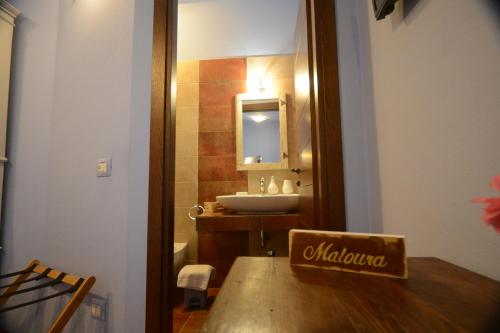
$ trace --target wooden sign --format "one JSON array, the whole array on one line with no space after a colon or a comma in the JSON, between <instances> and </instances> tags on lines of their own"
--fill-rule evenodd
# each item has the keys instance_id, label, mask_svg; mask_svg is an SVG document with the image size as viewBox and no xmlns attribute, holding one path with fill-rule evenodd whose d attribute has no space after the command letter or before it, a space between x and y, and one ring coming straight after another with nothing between
<instances>
[{"instance_id":1,"label":"wooden sign","mask_svg":"<svg viewBox=\"0 0 500 333\"><path fill-rule=\"evenodd\" d=\"M290 264L297 266L350 272L373 275L401 278L407 278L407 262L406 258L404 236L394 235L320 231L312 230L302 230L294 229L289 232L289 247Z\"/></svg>"}]
</instances>

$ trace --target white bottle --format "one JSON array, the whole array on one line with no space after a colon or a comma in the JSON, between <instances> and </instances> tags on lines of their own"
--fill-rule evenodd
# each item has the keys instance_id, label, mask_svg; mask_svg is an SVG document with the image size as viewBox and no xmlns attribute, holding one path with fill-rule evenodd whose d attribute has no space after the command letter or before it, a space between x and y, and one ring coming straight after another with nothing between
<instances>
[{"instance_id":1,"label":"white bottle","mask_svg":"<svg viewBox=\"0 0 500 333\"><path fill-rule=\"evenodd\" d=\"M291 180L285 180L283 181L282 192L284 194L291 194L295 191L294 190Z\"/></svg>"},{"instance_id":2,"label":"white bottle","mask_svg":"<svg viewBox=\"0 0 500 333\"><path fill-rule=\"evenodd\" d=\"M274 195L279 193L279 188L276 183L274 177L275 176L271 176L271 180L267 190L268 194Z\"/></svg>"}]
</instances>

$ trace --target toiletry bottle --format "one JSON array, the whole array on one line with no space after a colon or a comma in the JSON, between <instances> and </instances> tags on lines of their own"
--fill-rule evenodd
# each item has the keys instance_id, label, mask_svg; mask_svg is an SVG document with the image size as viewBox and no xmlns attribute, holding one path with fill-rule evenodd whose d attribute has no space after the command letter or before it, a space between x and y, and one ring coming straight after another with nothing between
<instances>
[{"instance_id":1,"label":"toiletry bottle","mask_svg":"<svg viewBox=\"0 0 500 333\"><path fill-rule=\"evenodd\" d=\"M283 181L282 192L284 194L292 194L294 191L293 185L291 180L286 179Z\"/></svg>"},{"instance_id":2,"label":"toiletry bottle","mask_svg":"<svg viewBox=\"0 0 500 333\"><path fill-rule=\"evenodd\" d=\"M279 189L275 181L275 180L274 176L271 176L271 180L267 190L268 192L268 194L278 194L279 190Z\"/></svg>"}]
</instances>

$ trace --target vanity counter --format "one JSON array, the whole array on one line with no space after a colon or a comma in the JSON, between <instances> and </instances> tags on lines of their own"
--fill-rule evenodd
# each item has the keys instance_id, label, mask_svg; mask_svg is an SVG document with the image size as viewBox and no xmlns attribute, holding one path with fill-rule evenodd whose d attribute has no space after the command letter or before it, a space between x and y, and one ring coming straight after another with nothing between
<instances>
[{"instance_id":1,"label":"vanity counter","mask_svg":"<svg viewBox=\"0 0 500 333\"><path fill-rule=\"evenodd\" d=\"M196 230L204 232L233 231L258 231L263 229L268 231L281 230L287 230L299 228L304 228L304 226L300 223L299 214L295 213L285 214L248 215L244 215L222 212L218 212L212 213L206 212L202 215L197 216L196 221Z\"/></svg>"},{"instance_id":2,"label":"vanity counter","mask_svg":"<svg viewBox=\"0 0 500 333\"><path fill-rule=\"evenodd\" d=\"M196 218L196 228L198 236L198 264L208 264L216 268L215 280L211 282L211 287L220 287L224 280L235 259L240 256L263 255L258 252L265 253L269 250L273 250L279 256L288 254L288 233L289 229L304 228L300 222L299 214L249 215L243 215L227 213L205 213ZM265 234L265 244L262 245L261 234Z\"/></svg>"}]
</instances>

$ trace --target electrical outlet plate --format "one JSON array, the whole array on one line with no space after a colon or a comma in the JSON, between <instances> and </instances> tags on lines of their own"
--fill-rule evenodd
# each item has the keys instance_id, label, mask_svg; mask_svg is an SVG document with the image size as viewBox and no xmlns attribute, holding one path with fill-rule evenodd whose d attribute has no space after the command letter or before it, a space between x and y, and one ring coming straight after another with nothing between
<instances>
[{"instance_id":1,"label":"electrical outlet plate","mask_svg":"<svg viewBox=\"0 0 500 333\"><path fill-rule=\"evenodd\" d=\"M111 176L112 160L109 158L105 158L97 160L96 169L96 173L97 177L109 177Z\"/></svg>"},{"instance_id":2,"label":"electrical outlet plate","mask_svg":"<svg viewBox=\"0 0 500 333\"><path fill-rule=\"evenodd\" d=\"M107 305L107 300L103 298L94 296L90 298L90 313L92 318L102 321L106 321Z\"/></svg>"}]
</instances>

